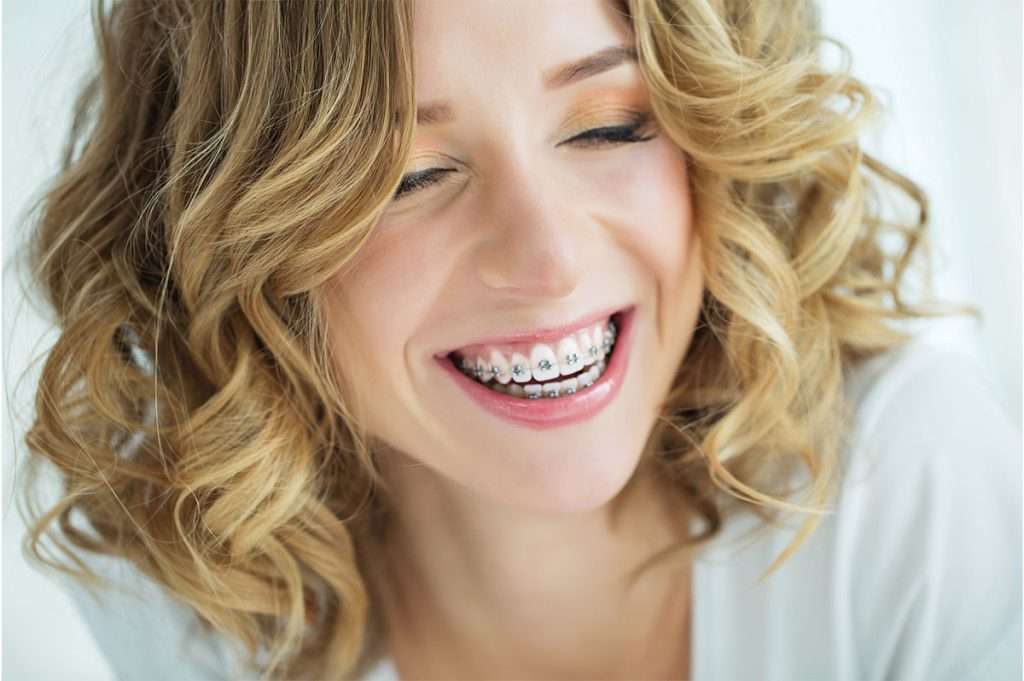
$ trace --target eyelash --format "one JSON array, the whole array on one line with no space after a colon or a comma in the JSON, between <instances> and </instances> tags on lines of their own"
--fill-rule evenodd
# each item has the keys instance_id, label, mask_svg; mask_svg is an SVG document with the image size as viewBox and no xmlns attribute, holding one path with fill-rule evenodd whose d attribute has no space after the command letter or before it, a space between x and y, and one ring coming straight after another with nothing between
<instances>
[{"instance_id":1,"label":"eyelash","mask_svg":"<svg viewBox=\"0 0 1024 681\"><path fill-rule=\"evenodd\" d=\"M584 131L561 144L573 143L580 144L585 148L597 148L648 141L654 138L654 134L644 135L637 134L649 123L651 116L647 113L635 113L631 124L619 126L605 126ZM442 182L444 175L456 171L450 168L433 168L404 176L393 198L397 200L430 186Z\"/></svg>"}]
</instances>

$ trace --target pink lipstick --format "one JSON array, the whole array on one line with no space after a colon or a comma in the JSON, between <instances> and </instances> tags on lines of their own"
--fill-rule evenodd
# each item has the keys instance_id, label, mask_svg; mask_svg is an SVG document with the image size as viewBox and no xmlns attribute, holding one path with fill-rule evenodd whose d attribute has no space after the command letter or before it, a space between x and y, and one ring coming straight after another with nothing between
<instances>
[{"instance_id":1,"label":"pink lipstick","mask_svg":"<svg viewBox=\"0 0 1024 681\"><path fill-rule=\"evenodd\" d=\"M572 394L552 398L528 399L496 391L467 376L453 363L452 355L436 358L442 368L467 394L473 401L485 410L508 421L536 429L547 429L582 422L593 417L611 403L621 387L628 366L634 335L633 325L635 310L634 306L610 316L618 329L614 345L606 367L594 383Z\"/></svg>"}]
</instances>

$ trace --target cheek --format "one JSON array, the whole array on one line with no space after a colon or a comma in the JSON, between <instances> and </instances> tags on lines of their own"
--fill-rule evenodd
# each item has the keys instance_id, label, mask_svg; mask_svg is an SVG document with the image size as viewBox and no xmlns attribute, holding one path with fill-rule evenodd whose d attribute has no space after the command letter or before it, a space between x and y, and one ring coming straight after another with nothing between
<instances>
[{"instance_id":1,"label":"cheek","mask_svg":"<svg viewBox=\"0 0 1024 681\"><path fill-rule=\"evenodd\" d=\"M363 390L370 391L379 400L384 392L398 392L405 381L408 341L414 336L432 298L433 282L440 270L437 254L429 251L427 245L410 237L408 232L392 230L380 223L358 255L352 267L332 281L332 290L329 300L333 343L346 363L356 362L364 370L353 371L343 368Z\"/></svg>"},{"instance_id":2,"label":"cheek","mask_svg":"<svg viewBox=\"0 0 1024 681\"><path fill-rule=\"evenodd\" d=\"M615 232L630 243L625 245L652 270L662 285L677 286L683 279L690 261L692 245L693 218L685 155L669 141L660 138L641 145L632 161L615 166L603 177L599 187L602 204L609 207L607 212L615 216L618 226Z\"/></svg>"}]
</instances>

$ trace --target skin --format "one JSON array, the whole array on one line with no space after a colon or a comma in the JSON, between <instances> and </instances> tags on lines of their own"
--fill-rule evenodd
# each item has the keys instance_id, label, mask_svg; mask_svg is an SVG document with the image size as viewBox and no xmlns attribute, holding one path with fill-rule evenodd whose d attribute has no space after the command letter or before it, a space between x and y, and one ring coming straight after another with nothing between
<instances>
[{"instance_id":1,"label":"skin","mask_svg":"<svg viewBox=\"0 0 1024 681\"><path fill-rule=\"evenodd\" d=\"M638 66L630 62L560 89L545 90L542 73L608 46L633 44L629 25L601 0L520 1L430 0L416 4L414 43L417 104L448 99L457 115L451 123L418 126L408 172L453 167L442 182L392 203L351 269L331 282L327 299L333 351L364 409L368 428L381 446L380 464L395 494L397 530L387 550L391 567L385 607L391 653L403 678L681 678L689 675L690 570L650 572L631 590L623 581L626 572L683 534L682 514L669 503L664 482L638 472L641 452L695 329L703 285L684 155L654 123L652 141L595 148L561 143L588 129L628 124L630 110L649 111L650 101ZM622 390L604 411L582 423L537 432L494 416L474 403L440 368L433 356L485 336L562 324L602 308L636 304L635 341Z\"/></svg>"}]
</instances>

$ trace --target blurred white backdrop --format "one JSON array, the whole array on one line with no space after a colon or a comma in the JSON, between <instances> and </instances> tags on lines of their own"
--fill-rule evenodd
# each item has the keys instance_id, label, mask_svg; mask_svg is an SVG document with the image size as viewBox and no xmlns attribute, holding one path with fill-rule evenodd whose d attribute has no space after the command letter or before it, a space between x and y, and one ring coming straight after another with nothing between
<instances>
[{"instance_id":1,"label":"blurred white backdrop","mask_svg":"<svg viewBox=\"0 0 1024 681\"><path fill-rule=\"evenodd\" d=\"M823 0L824 31L848 45L853 53L853 72L881 93L887 113L865 141L870 151L919 182L930 196L934 248L941 256L937 294L980 305L985 317L980 329L967 322L947 325L951 336L977 343L997 380L1002 401L1019 426L1021 422L1021 160L1021 32L1021 4L1015 0L940 3L929 0ZM4 416L3 523L3 677L9 681L105 680L114 678L72 605L52 579L32 571L19 550L24 527L11 501L11 489L19 480L15 457L23 456L20 441L27 418L35 370L15 389L14 382L52 337L52 329L24 302L9 261L22 236L18 228L28 201L55 169L69 123L73 93L92 56L88 0L5 0L3 7L2 87L3 211L3 347L6 394L10 400Z\"/></svg>"}]
</instances>

